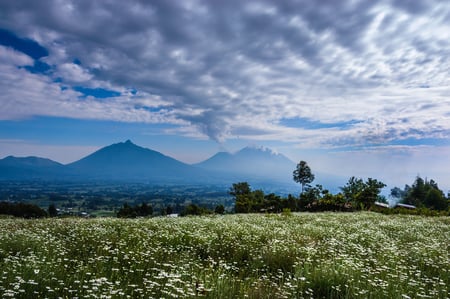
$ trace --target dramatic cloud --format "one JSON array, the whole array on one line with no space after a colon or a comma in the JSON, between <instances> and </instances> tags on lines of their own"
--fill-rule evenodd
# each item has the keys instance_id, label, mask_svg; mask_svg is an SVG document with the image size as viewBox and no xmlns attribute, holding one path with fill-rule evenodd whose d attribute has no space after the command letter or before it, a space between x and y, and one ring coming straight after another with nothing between
<instances>
[{"instance_id":1,"label":"dramatic cloud","mask_svg":"<svg viewBox=\"0 0 450 299\"><path fill-rule=\"evenodd\" d=\"M389 144L410 139L447 139L450 135L450 61L450 4L444 1L152 1L124 1L56 0L33 1L15 0L0 3L0 27L23 40L33 40L49 53L35 57L4 42L0 50L0 79L2 109L0 119L14 119L40 115L139 122L176 124L168 133L210 138L219 141L234 138L296 142L305 147L354 147ZM38 61L45 71L36 70Z\"/></svg>"}]
</instances>

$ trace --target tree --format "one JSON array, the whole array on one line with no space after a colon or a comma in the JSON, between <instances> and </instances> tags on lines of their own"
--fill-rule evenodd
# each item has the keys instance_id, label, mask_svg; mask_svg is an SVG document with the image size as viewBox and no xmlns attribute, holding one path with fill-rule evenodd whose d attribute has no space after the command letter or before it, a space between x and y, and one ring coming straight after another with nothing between
<instances>
[{"instance_id":1,"label":"tree","mask_svg":"<svg viewBox=\"0 0 450 299\"><path fill-rule=\"evenodd\" d=\"M307 163L308 162L302 161L300 161L297 165L295 170L293 172L293 180L296 182L301 184L302 188L301 194L303 192L306 185L311 183L314 181L315 177Z\"/></svg>"},{"instance_id":2,"label":"tree","mask_svg":"<svg viewBox=\"0 0 450 299\"><path fill-rule=\"evenodd\" d=\"M243 195L247 195L251 193L251 189L250 185L246 182L241 182L237 183L233 183L232 187L230 189L229 194L234 196L237 199L238 196Z\"/></svg>"},{"instance_id":3,"label":"tree","mask_svg":"<svg viewBox=\"0 0 450 299\"><path fill-rule=\"evenodd\" d=\"M153 214L153 210L152 206L147 204L148 203L142 203L141 206L136 206L135 209L137 213L138 216L147 217L145 216L150 216Z\"/></svg>"},{"instance_id":4,"label":"tree","mask_svg":"<svg viewBox=\"0 0 450 299\"><path fill-rule=\"evenodd\" d=\"M422 205L425 200L425 197L427 193L427 189L429 188L429 184L419 176L417 176L415 181L408 195L405 199L405 203L414 205L418 206Z\"/></svg>"},{"instance_id":5,"label":"tree","mask_svg":"<svg viewBox=\"0 0 450 299\"><path fill-rule=\"evenodd\" d=\"M432 209L441 210L447 210L448 202L443 192L439 188L437 183L432 179L428 181L427 179L423 179L419 176L417 176L412 186L410 187L406 184L403 194L403 203L414 205L420 207L424 207Z\"/></svg>"},{"instance_id":6,"label":"tree","mask_svg":"<svg viewBox=\"0 0 450 299\"><path fill-rule=\"evenodd\" d=\"M127 204L129 203L124 203L123 207L121 207L117 213L117 217L120 218L136 218L137 216L137 214L134 208L129 205Z\"/></svg>"},{"instance_id":7,"label":"tree","mask_svg":"<svg viewBox=\"0 0 450 299\"><path fill-rule=\"evenodd\" d=\"M131 206L126 203L124 203L123 207L119 209L117 213L117 217L122 218L128 218L145 217L150 216L153 214L153 210L152 206L145 203L140 204L142 205Z\"/></svg>"},{"instance_id":8,"label":"tree","mask_svg":"<svg viewBox=\"0 0 450 299\"><path fill-rule=\"evenodd\" d=\"M383 183L375 179L369 178L368 179L365 184L365 186L360 195L360 198L358 198L359 203L362 204L363 207L367 209L371 207L377 200L381 191L381 189L387 186Z\"/></svg>"},{"instance_id":9,"label":"tree","mask_svg":"<svg viewBox=\"0 0 450 299\"><path fill-rule=\"evenodd\" d=\"M367 209L374 204L377 200L381 191L386 185L378 180L370 178L365 182L361 179L353 176L349 180L345 186L341 187L344 197L347 202L351 202L354 207L358 208Z\"/></svg>"},{"instance_id":10,"label":"tree","mask_svg":"<svg viewBox=\"0 0 450 299\"><path fill-rule=\"evenodd\" d=\"M174 214L173 213L173 209L171 205L168 205L165 210L165 214L168 215Z\"/></svg>"},{"instance_id":11,"label":"tree","mask_svg":"<svg viewBox=\"0 0 450 299\"><path fill-rule=\"evenodd\" d=\"M197 215L203 215L210 214L213 212L206 208L198 206L195 204L192 203L185 207L185 208L180 214L180 216Z\"/></svg>"},{"instance_id":12,"label":"tree","mask_svg":"<svg viewBox=\"0 0 450 299\"><path fill-rule=\"evenodd\" d=\"M219 204L221 205L217 205L215 208L215 212L216 214L220 214L220 215L224 214L225 210L225 208L223 204Z\"/></svg>"},{"instance_id":13,"label":"tree","mask_svg":"<svg viewBox=\"0 0 450 299\"><path fill-rule=\"evenodd\" d=\"M273 212L277 213L281 212L283 207L281 197L273 193L271 193L269 194L264 196L264 199L267 211L269 212Z\"/></svg>"},{"instance_id":14,"label":"tree","mask_svg":"<svg viewBox=\"0 0 450 299\"><path fill-rule=\"evenodd\" d=\"M15 217L21 217L29 219L32 218L41 218L47 216L47 212L38 206L33 204L23 203L18 203L0 202L0 215L11 215Z\"/></svg>"},{"instance_id":15,"label":"tree","mask_svg":"<svg viewBox=\"0 0 450 299\"><path fill-rule=\"evenodd\" d=\"M251 189L250 185L246 182L241 182L237 183L233 183L231 188L230 189L229 194L235 197L235 212L238 213L249 213L251 210L251 201L252 203L251 196Z\"/></svg>"},{"instance_id":16,"label":"tree","mask_svg":"<svg viewBox=\"0 0 450 299\"><path fill-rule=\"evenodd\" d=\"M57 216L57 212L58 214L55 204L50 204L48 208L48 213L50 217L54 217Z\"/></svg>"},{"instance_id":17,"label":"tree","mask_svg":"<svg viewBox=\"0 0 450 299\"><path fill-rule=\"evenodd\" d=\"M317 184L315 187L311 186L307 186L304 191L304 192L301 193L299 202L301 211L302 210L306 210L310 208L311 208L312 204L320 199L323 191L323 189L322 185Z\"/></svg>"},{"instance_id":18,"label":"tree","mask_svg":"<svg viewBox=\"0 0 450 299\"><path fill-rule=\"evenodd\" d=\"M426 206L427 207L431 209L442 210L446 210L448 206L448 202L444 195L442 191L436 188L431 188L427 193L425 197L425 201L424 202Z\"/></svg>"}]
</instances>

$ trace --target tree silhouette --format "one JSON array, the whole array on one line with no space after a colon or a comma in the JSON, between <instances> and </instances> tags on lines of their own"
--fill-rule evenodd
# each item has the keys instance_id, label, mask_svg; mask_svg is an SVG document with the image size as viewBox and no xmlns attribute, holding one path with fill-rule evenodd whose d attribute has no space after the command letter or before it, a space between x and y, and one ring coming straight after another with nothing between
<instances>
[{"instance_id":1,"label":"tree silhouette","mask_svg":"<svg viewBox=\"0 0 450 299\"><path fill-rule=\"evenodd\" d=\"M293 180L296 182L301 184L302 188L301 194L302 193L304 192L304 187L308 184L312 183L314 181L315 177L307 163L308 162L302 161L300 161L297 165L295 170L293 172Z\"/></svg>"},{"instance_id":2,"label":"tree silhouette","mask_svg":"<svg viewBox=\"0 0 450 299\"><path fill-rule=\"evenodd\" d=\"M50 217L54 217L57 216L58 213L56 208L55 204L50 204L48 208L48 213Z\"/></svg>"}]
</instances>

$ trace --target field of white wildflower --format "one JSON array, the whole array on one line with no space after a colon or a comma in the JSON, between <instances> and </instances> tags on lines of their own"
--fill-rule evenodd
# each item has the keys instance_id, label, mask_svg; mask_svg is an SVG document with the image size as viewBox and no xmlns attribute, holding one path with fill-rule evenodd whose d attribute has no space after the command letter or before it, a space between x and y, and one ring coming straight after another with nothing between
<instances>
[{"instance_id":1,"label":"field of white wildflower","mask_svg":"<svg viewBox=\"0 0 450 299\"><path fill-rule=\"evenodd\" d=\"M24 220L7 218L0 219L0 297L5 298L192 298L200 297L211 298L449 298L450 284L450 217L388 216L366 212L362 213L329 213L281 215L235 215L202 217L137 219L133 220L105 218L93 219L62 219Z\"/></svg>"}]
</instances>

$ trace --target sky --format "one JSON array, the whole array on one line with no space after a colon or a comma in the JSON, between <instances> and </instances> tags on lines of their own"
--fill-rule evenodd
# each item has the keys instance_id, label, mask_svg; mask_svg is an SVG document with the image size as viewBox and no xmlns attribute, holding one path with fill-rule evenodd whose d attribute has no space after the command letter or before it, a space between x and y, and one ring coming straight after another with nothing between
<instances>
[{"instance_id":1,"label":"sky","mask_svg":"<svg viewBox=\"0 0 450 299\"><path fill-rule=\"evenodd\" d=\"M66 163L72 162L106 145L131 139L136 144L154 149L187 163L199 162L219 151L236 151L248 145L265 146L284 154L294 161L306 160L313 170L340 175L378 178L391 185L411 184L417 175L435 179L443 189L450 189L450 1L383 0L379 1L289 0L284 1L190 0L127 1L55 0L0 0L0 158L10 155L21 156L35 155Z\"/></svg>"}]
</instances>

